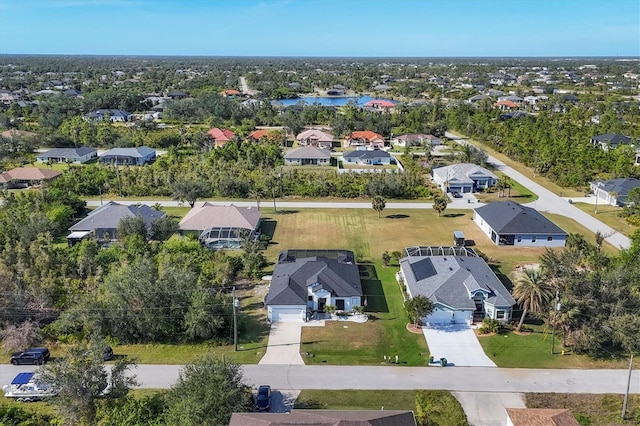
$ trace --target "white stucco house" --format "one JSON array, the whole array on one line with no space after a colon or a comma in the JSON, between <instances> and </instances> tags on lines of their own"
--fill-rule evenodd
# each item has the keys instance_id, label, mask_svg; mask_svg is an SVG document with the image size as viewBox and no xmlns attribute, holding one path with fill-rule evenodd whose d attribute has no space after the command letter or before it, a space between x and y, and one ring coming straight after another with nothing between
<instances>
[{"instance_id":1,"label":"white stucco house","mask_svg":"<svg viewBox=\"0 0 640 426\"><path fill-rule=\"evenodd\" d=\"M604 181L598 181L590 182L591 191L597 198L599 203L622 207L626 206L629 193L634 189L640 187L640 180L636 178L620 178Z\"/></svg>"},{"instance_id":2,"label":"white stucco house","mask_svg":"<svg viewBox=\"0 0 640 426\"><path fill-rule=\"evenodd\" d=\"M299 166L308 165L329 166L331 162L331 152L326 149L322 149L311 146L306 146L294 149L286 153L284 157L284 161L285 165L301 165Z\"/></svg>"},{"instance_id":3,"label":"white stucco house","mask_svg":"<svg viewBox=\"0 0 640 426\"><path fill-rule=\"evenodd\" d=\"M362 306L363 295L359 272L353 252L346 250L309 250L300 249L281 252L273 273L269 291L265 299L269 322L288 321L305 321L315 312L324 312L324 307L328 305L335 306L337 311L351 312L355 306Z\"/></svg>"},{"instance_id":4,"label":"white stucco house","mask_svg":"<svg viewBox=\"0 0 640 426\"><path fill-rule=\"evenodd\" d=\"M568 234L550 220L533 208L523 206L511 201L504 202L494 202L475 209L473 219L485 234L497 245L506 245L536 247L564 247Z\"/></svg>"},{"instance_id":5,"label":"white stucco house","mask_svg":"<svg viewBox=\"0 0 640 426\"><path fill-rule=\"evenodd\" d=\"M496 185L499 177L487 169L474 164L466 163L460 163L433 169L432 174L433 182L439 186L443 192L458 193L470 193L480 191Z\"/></svg>"},{"instance_id":6,"label":"white stucco house","mask_svg":"<svg viewBox=\"0 0 640 426\"><path fill-rule=\"evenodd\" d=\"M434 311L422 319L423 324L470 324L481 321L486 317L506 322L512 319L512 308L516 303L511 295L484 260L469 248L461 247L416 246L405 248L405 257L400 260L400 270L396 276L399 282L404 285L410 299L419 295L429 298L434 305Z\"/></svg>"}]
</instances>

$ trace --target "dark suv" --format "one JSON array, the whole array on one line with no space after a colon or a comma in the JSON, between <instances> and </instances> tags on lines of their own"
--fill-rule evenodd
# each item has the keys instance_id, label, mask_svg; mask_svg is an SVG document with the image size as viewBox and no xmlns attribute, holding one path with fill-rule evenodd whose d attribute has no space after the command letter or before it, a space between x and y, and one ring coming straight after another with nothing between
<instances>
[{"instance_id":1,"label":"dark suv","mask_svg":"<svg viewBox=\"0 0 640 426\"><path fill-rule=\"evenodd\" d=\"M271 393L271 387L267 385L260 385L258 391L255 403L255 409L258 411L270 411Z\"/></svg>"},{"instance_id":2,"label":"dark suv","mask_svg":"<svg viewBox=\"0 0 640 426\"><path fill-rule=\"evenodd\" d=\"M48 361L50 357L50 351L46 348L30 348L30 349L20 352L13 353L10 359L11 364L16 365L26 364L35 365L41 365Z\"/></svg>"}]
</instances>

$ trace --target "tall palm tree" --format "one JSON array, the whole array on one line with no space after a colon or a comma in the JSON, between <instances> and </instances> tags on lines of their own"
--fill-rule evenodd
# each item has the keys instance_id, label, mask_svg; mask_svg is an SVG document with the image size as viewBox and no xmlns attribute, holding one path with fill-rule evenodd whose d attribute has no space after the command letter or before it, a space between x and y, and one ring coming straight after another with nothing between
<instances>
[{"instance_id":1,"label":"tall palm tree","mask_svg":"<svg viewBox=\"0 0 640 426\"><path fill-rule=\"evenodd\" d=\"M529 311L536 313L543 313L552 297L552 289L545 281L542 268L525 268L524 273L515 282L513 290L513 296L522 307L523 311L521 318L516 330L520 331L526 316Z\"/></svg>"}]
</instances>

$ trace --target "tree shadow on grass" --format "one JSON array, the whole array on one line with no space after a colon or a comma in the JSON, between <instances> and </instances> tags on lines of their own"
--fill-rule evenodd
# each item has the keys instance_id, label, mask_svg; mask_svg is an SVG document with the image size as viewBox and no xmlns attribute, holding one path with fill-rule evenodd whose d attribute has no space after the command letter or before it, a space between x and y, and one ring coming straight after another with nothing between
<instances>
[{"instance_id":1,"label":"tree shadow on grass","mask_svg":"<svg viewBox=\"0 0 640 426\"><path fill-rule=\"evenodd\" d=\"M299 212L298 210L279 210L273 214L284 215L295 214Z\"/></svg>"},{"instance_id":2,"label":"tree shadow on grass","mask_svg":"<svg viewBox=\"0 0 640 426\"><path fill-rule=\"evenodd\" d=\"M443 217L452 218L460 217L466 215L463 213L447 213L449 214L444 214Z\"/></svg>"},{"instance_id":3,"label":"tree shadow on grass","mask_svg":"<svg viewBox=\"0 0 640 426\"><path fill-rule=\"evenodd\" d=\"M411 216L404 214L395 214L391 215L387 215L386 218L395 219L399 219L408 218Z\"/></svg>"}]
</instances>

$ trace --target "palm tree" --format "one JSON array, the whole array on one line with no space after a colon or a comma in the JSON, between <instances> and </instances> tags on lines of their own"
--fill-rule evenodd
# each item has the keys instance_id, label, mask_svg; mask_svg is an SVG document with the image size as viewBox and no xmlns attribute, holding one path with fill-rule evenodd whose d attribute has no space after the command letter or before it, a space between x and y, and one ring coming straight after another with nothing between
<instances>
[{"instance_id":1,"label":"palm tree","mask_svg":"<svg viewBox=\"0 0 640 426\"><path fill-rule=\"evenodd\" d=\"M513 296L516 300L523 308L523 312L516 330L520 331L526 316L529 311L536 313L542 313L546 308L552 296L552 288L545 282L543 274L543 270L540 268L525 268L524 274L517 279L514 285L513 292Z\"/></svg>"},{"instance_id":2,"label":"palm tree","mask_svg":"<svg viewBox=\"0 0 640 426\"><path fill-rule=\"evenodd\" d=\"M512 179L508 176L507 177L506 175L501 178L503 182L503 190L506 189L507 189L508 193L508 198L510 198L511 194L511 189L514 183Z\"/></svg>"}]
</instances>

